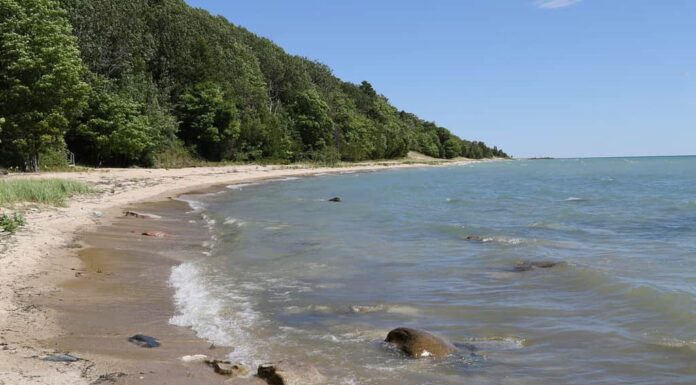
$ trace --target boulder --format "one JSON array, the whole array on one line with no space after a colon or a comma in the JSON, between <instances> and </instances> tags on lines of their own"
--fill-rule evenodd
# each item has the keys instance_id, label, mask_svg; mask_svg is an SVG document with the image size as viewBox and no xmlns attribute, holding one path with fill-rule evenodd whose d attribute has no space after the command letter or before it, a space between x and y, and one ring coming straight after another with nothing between
<instances>
[{"instance_id":1,"label":"boulder","mask_svg":"<svg viewBox=\"0 0 696 385\"><path fill-rule=\"evenodd\" d=\"M316 368L310 365L290 362L277 362L279 363L266 364L259 366L257 373L258 377L264 380L270 385L313 385L324 384L326 379Z\"/></svg>"},{"instance_id":2,"label":"boulder","mask_svg":"<svg viewBox=\"0 0 696 385\"><path fill-rule=\"evenodd\" d=\"M143 348L155 348L161 346L160 342L156 338L140 334L137 334L128 338L128 341L134 344Z\"/></svg>"},{"instance_id":3,"label":"boulder","mask_svg":"<svg viewBox=\"0 0 696 385\"><path fill-rule=\"evenodd\" d=\"M465 238L465 239L469 241L476 242L482 242L486 239L484 237L477 235L470 235Z\"/></svg>"},{"instance_id":4,"label":"boulder","mask_svg":"<svg viewBox=\"0 0 696 385\"><path fill-rule=\"evenodd\" d=\"M442 338L426 331L408 328L398 328L389 332L385 341L391 344L399 349L411 358L434 357L440 358L445 357L457 351L455 346Z\"/></svg>"},{"instance_id":5,"label":"boulder","mask_svg":"<svg viewBox=\"0 0 696 385\"><path fill-rule=\"evenodd\" d=\"M563 262L543 261L524 261L518 263L513 267L513 271L518 272L524 272L536 269L546 269L555 267L564 264Z\"/></svg>"},{"instance_id":6,"label":"boulder","mask_svg":"<svg viewBox=\"0 0 696 385\"><path fill-rule=\"evenodd\" d=\"M330 199L327 201L337 203L342 202L342 199L339 197L335 197Z\"/></svg>"}]
</instances>

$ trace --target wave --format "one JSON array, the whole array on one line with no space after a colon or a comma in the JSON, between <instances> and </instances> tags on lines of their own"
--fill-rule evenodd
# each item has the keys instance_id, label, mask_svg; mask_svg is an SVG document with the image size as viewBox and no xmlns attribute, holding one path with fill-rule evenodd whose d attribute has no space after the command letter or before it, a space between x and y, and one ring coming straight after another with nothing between
<instances>
[{"instance_id":1,"label":"wave","mask_svg":"<svg viewBox=\"0 0 696 385\"><path fill-rule=\"evenodd\" d=\"M255 311L249 298L226 287L223 293L218 293L206 283L206 278L195 263L189 262L173 268L169 281L171 286L175 289L174 300L177 312L169 321L173 325L190 328L196 332L197 336L220 346L233 347L234 349L230 354L230 359L246 363L250 363L250 358L257 358L258 350L250 331L260 322L260 314Z\"/></svg>"},{"instance_id":2,"label":"wave","mask_svg":"<svg viewBox=\"0 0 696 385\"><path fill-rule=\"evenodd\" d=\"M240 190L246 187L258 185L258 183L240 183L238 184L234 184L226 186L227 189L232 190Z\"/></svg>"},{"instance_id":3,"label":"wave","mask_svg":"<svg viewBox=\"0 0 696 385\"><path fill-rule=\"evenodd\" d=\"M570 197L565 199L566 202L584 202L588 201L588 199L577 197Z\"/></svg>"}]
</instances>

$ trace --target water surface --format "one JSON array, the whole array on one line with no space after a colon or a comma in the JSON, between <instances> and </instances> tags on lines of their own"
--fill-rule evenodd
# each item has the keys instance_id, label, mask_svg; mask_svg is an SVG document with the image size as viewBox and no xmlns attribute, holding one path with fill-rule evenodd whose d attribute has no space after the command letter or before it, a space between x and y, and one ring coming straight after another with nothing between
<instances>
[{"instance_id":1,"label":"water surface","mask_svg":"<svg viewBox=\"0 0 696 385\"><path fill-rule=\"evenodd\" d=\"M236 347L231 358L252 364L286 358L312 362L336 384L696 384L696 157L668 157L515 161L448 167L323 176L232 187L221 193L189 198L210 226L209 254L175 268L172 276L179 313L171 322L192 328L217 344ZM401 326L419 327L437 333L460 345L477 347L447 359L409 360L381 343L389 330ZM514 273L513 266L523 260L564 261L564 266ZM339 195L343 203L325 201Z\"/></svg>"}]
</instances>

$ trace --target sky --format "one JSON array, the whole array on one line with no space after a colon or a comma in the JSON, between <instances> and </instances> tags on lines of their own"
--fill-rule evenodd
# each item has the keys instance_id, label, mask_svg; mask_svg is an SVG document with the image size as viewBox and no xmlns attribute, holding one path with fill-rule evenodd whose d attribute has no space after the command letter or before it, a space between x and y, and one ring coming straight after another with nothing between
<instances>
[{"instance_id":1,"label":"sky","mask_svg":"<svg viewBox=\"0 0 696 385\"><path fill-rule=\"evenodd\" d=\"M367 80L397 107L445 127L461 137L499 146L515 157L549 156L564 157L665 155L696 154L696 0L280 0L186 0L190 5L208 10L277 43L288 52L328 64L339 78L356 83Z\"/></svg>"}]
</instances>

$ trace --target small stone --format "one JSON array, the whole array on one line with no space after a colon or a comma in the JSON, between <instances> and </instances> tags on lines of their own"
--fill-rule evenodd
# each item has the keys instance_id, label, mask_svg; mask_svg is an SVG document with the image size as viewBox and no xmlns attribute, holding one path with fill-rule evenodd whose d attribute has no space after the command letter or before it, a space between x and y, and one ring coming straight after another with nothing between
<instances>
[{"instance_id":1,"label":"small stone","mask_svg":"<svg viewBox=\"0 0 696 385\"><path fill-rule=\"evenodd\" d=\"M165 232L157 231L151 231L147 232L143 232L142 235L145 236L157 238L163 238L167 237L167 234Z\"/></svg>"},{"instance_id":2,"label":"small stone","mask_svg":"<svg viewBox=\"0 0 696 385\"><path fill-rule=\"evenodd\" d=\"M277 362L279 363L267 364L259 366L257 373L258 377L266 381L270 385L317 385L326 383L326 379L315 367L304 364L288 362Z\"/></svg>"},{"instance_id":3,"label":"small stone","mask_svg":"<svg viewBox=\"0 0 696 385\"><path fill-rule=\"evenodd\" d=\"M143 348L155 348L161 346L160 342L156 338L140 334L137 334L127 339L128 341Z\"/></svg>"},{"instance_id":4,"label":"small stone","mask_svg":"<svg viewBox=\"0 0 696 385\"><path fill-rule=\"evenodd\" d=\"M42 358L40 358L44 361L55 362L75 362L79 360L81 360L80 359L74 356L67 354L56 354L52 355L49 355Z\"/></svg>"},{"instance_id":5,"label":"small stone","mask_svg":"<svg viewBox=\"0 0 696 385\"><path fill-rule=\"evenodd\" d=\"M248 369L240 364L233 364L229 361L215 360L207 360L206 363L213 368L215 372L221 375L230 376L242 376L248 373Z\"/></svg>"}]
</instances>

